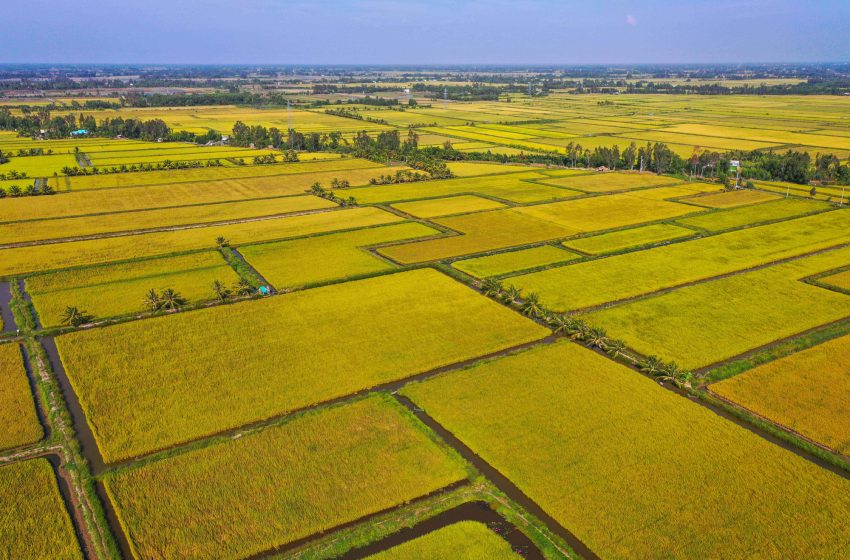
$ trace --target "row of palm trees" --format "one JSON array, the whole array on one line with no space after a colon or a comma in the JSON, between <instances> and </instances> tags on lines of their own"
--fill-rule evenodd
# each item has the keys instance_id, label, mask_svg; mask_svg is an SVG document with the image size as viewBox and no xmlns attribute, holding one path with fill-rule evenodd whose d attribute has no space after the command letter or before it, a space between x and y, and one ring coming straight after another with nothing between
<instances>
[{"instance_id":1,"label":"row of palm trees","mask_svg":"<svg viewBox=\"0 0 850 560\"><path fill-rule=\"evenodd\" d=\"M354 197L350 196L346 199L336 196L334 192L326 190L318 181L311 186L310 193L314 195L334 202L344 207L352 207L357 205L356 199Z\"/></svg>"},{"instance_id":2,"label":"row of palm trees","mask_svg":"<svg viewBox=\"0 0 850 560\"><path fill-rule=\"evenodd\" d=\"M524 296L521 290L512 285L505 287L498 281L488 278L481 283L481 290L484 295L498 300L505 304L518 309L524 315L541 321L551 328L555 334L564 335L572 340L584 342L588 347L595 347L605 352L613 358L623 357L636 364L644 372L660 382L668 382L680 388L691 388L694 378L692 373L681 368L674 362L665 363L656 356L651 355L638 361L627 353L627 345L623 340L610 338L603 328L590 326L582 319L566 313L559 313L548 310L540 303L539 296L533 292Z\"/></svg>"},{"instance_id":3,"label":"row of palm trees","mask_svg":"<svg viewBox=\"0 0 850 560\"><path fill-rule=\"evenodd\" d=\"M188 300L175 290L171 288L165 288L160 294L153 288L147 292L142 301L143 306L148 310L154 312L162 310L166 310L175 311L180 309L188 303Z\"/></svg>"},{"instance_id":4,"label":"row of palm trees","mask_svg":"<svg viewBox=\"0 0 850 560\"><path fill-rule=\"evenodd\" d=\"M219 280L215 280L212 285L212 289L217 301L224 302L230 299L233 295L240 296L247 296L253 294L255 291L254 287L244 278L240 278L230 289L224 283Z\"/></svg>"}]
</instances>

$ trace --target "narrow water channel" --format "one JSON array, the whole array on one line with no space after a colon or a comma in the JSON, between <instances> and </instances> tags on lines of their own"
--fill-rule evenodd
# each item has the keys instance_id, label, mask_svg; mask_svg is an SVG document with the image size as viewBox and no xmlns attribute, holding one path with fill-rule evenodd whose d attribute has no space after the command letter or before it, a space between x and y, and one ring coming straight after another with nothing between
<instances>
[{"instance_id":1,"label":"narrow water channel","mask_svg":"<svg viewBox=\"0 0 850 560\"><path fill-rule=\"evenodd\" d=\"M2 332L9 332L13 333L17 331L18 327L11 309L11 288L9 282L0 282L0 317L2 317Z\"/></svg>"}]
</instances>

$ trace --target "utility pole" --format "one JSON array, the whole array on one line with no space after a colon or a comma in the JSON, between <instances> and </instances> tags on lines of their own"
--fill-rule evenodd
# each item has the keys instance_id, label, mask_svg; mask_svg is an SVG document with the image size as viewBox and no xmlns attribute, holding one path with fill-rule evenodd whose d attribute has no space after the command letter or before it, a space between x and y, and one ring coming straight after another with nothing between
<instances>
[{"instance_id":1,"label":"utility pole","mask_svg":"<svg viewBox=\"0 0 850 560\"><path fill-rule=\"evenodd\" d=\"M448 103L448 98L447 87L444 87L444 109L447 109Z\"/></svg>"},{"instance_id":2,"label":"utility pole","mask_svg":"<svg viewBox=\"0 0 850 560\"><path fill-rule=\"evenodd\" d=\"M289 145L289 149L292 150L293 148L293 136L292 119L290 99L287 99L287 107L288 127Z\"/></svg>"}]
</instances>

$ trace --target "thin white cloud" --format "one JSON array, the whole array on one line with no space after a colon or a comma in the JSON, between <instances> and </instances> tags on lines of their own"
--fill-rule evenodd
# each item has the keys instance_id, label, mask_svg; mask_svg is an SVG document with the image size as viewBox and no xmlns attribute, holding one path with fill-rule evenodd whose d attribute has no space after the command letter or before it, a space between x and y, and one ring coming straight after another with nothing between
<instances>
[{"instance_id":1,"label":"thin white cloud","mask_svg":"<svg viewBox=\"0 0 850 560\"><path fill-rule=\"evenodd\" d=\"M626 18L626 23L631 26L633 26L637 25L637 19L635 16L631 15L627 15Z\"/></svg>"}]
</instances>

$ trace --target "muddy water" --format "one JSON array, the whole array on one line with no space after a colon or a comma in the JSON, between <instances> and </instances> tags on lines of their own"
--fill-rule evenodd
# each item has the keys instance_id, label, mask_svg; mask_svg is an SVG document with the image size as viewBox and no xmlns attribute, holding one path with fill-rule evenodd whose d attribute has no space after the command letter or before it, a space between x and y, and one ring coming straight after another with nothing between
<instances>
[{"instance_id":1,"label":"muddy water","mask_svg":"<svg viewBox=\"0 0 850 560\"><path fill-rule=\"evenodd\" d=\"M503 493L539 519L554 533L564 540L574 551L587 560L598 559L597 555L574 535L561 525L525 494L510 480L474 452L450 432L428 415L412 401L403 396L395 394L396 399L415 414L419 419L431 429L444 441L458 452L461 456L472 464Z\"/></svg>"},{"instance_id":2,"label":"muddy water","mask_svg":"<svg viewBox=\"0 0 850 560\"><path fill-rule=\"evenodd\" d=\"M19 345L27 378L30 388L31 393L38 401L42 401L36 385L36 379L26 347L23 345ZM45 405L44 407L36 405L35 408L37 417L43 431L45 439L49 438L51 434L50 425L44 415L44 410L48 407Z\"/></svg>"},{"instance_id":3,"label":"muddy water","mask_svg":"<svg viewBox=\"0 0 850 560\"><path fill-rule=\"evenodd\" d=\"M74 431L82 449L83 454L87 460L93 473L97 475L103 472L105 465L90 427L87 422L78 398L72 388L63 366L53 337L42 337L37 339L46 352L52 369L59 383L63 396L72 418Z\"/></svg>"},{"instance_id":4,"label":"muddy water","mask_svg":"<svg viewBox=\"0 0 850 560\"><path fill-rule=\"evenodd\" d=\"M18 282L19 289L23 296L24 300L29 303L33 310L33 314L36 327L39 331L43 328L38 315L34 310L35 309L32 305L32 300L25 287L25 280L21 278Z\"/></svg>"},{"instance_id":5,"label":"muddy water","mask_svg":"<svg viewBox=\"0 0 850 560\"><path fill-rule=\"evenodd\" d=\"M11 310L10 304L11 300L11 291L9 282L0 282L0 316L3 324L2 329L3 332L15 332L18 328Z\"/></svg>"},{"instance_id":6,"label":"muddy water","mask_svg":"<svg viewBox=\"0 0 850 560\"><path fill-rule=\"evenodd\" d=\"M526 535L495 512L485 502L469 502L456 507L408 528L403 529L383 539L365 547L352 550L339 557L344 560L359 560L397 546L455 523L463 521L477 521L486 525L510 544L513 550L523 557L533 560L541 560L545 558L540 551Z\"/></svg>"}]
</instances>

